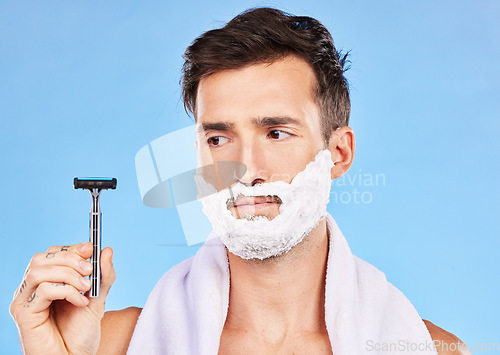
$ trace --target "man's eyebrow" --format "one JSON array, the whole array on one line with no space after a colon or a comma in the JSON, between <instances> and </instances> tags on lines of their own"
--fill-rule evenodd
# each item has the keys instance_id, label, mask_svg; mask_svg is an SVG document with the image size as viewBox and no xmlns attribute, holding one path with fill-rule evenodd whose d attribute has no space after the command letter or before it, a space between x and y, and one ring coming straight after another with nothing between
<instances>
[{"instance_id":1,"label":"man's eyebrow","mask_svg":"<svg viewBox=\"0 0 500 355\"><path fill-rule=\"evenodd\" d=\"M302 126L302 122L294 118L286 116L277 116L275 117L265 117L253 119L253 123L258 126L262 127L266 127L282 125L287 124L294 124L298 126Z\"/></svg>"},{"instance_id":2,"label":"man's eyebrow","mask_svg":"<svg viewBox=\"0 0 500 355\"><path fill-rule=\"evenodd\" d=\"M302 126L303 125L301 121L297 119L287 116L274 116L272 117L261 117L253 119L252 123L260 127L267 127L283 125L288 124L294 124L298 126ZM198 133L202 133L208 131L228 131L234 129L234 123L230 122L211 122L201 123L197 130Z\"/></svg>"},{"instance_id":3,"label":"man's eyebrow","mask_svg":"<svg viewBox=\"0 0 500 355\"><path fill-rule=\"evenodd\" d=\"M198 133L202 133L206 131L226 131L230 130L234 128L234 124L229 122L214 122L212 123L208 122L206 123L202 123L200 127L197 129Z\"/></svg>"}]
</instances>

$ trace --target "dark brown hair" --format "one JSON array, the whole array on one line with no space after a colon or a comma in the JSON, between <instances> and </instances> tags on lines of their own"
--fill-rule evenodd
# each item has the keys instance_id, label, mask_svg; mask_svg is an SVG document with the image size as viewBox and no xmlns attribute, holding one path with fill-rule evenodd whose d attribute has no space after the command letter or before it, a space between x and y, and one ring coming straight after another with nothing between
<instances>
[{"instance_id":1,"label":"dark brown hair","mask_svg":"<svg viewBox=\"0 0 500 355\"><path fill-rule=\"evenodd\" d=\"M183 56L185 60L182 70L182 93L185 109L196 117L196 100L198 85L202 79L221 70L238 69L251 64L270 63L290 55L295 55L305 60L314 70L316 77L315 97L319 107L322 122L321 130L327 145L332 131L349 123L350 104L348 83L343 73L348 69L347 55L336 50L330 33L318 20L308 17L298 17L273 8L254 8L241 13L221 28L208 31L197 38L186 50Z\"/></svg>"}]
</instances>

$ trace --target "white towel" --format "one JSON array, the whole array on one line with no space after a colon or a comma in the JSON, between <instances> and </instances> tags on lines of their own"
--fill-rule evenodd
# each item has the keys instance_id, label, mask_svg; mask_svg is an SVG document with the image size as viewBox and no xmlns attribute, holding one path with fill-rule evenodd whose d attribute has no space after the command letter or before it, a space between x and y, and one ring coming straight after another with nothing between
<instances>
[{"instance_id":1,"label":"white towel","mask_svg":"<svg viewBox=\"0 0 500 355\"><path fill-rule=\"evenodd\" d=\"M326 218L330 234L326 284L325 309L325 322L334 354L346 355L367 354L437 354L432 345L432 340L423 321L407 298L387 280L384 274L373 266L353 255L343 235L333 218L328 214ZM140 316L127 353L132 354L174 354L213 355L218 353L220 337L227 316L229 292L229 267L226 250L220 239L211 235L196 255L175 266L166 273L152 291Z\"/></svg>"}]
</instances>

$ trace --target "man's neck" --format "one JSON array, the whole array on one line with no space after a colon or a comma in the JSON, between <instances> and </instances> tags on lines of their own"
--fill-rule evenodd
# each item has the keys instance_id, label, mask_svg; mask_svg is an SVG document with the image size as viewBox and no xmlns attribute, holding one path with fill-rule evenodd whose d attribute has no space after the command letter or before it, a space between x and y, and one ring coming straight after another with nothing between
<instances>
[{"instance_id":1,"label":"man's neck","mask_svg":"<svg viewBox=\"0 0 500 355\"><path fill-rule=\"evenodd\" d=\"M307 332L320 333L326 331L324 317L325 278L328 253L328 237L326 219L323 219L315 229L297 245L287 253L279 257L263 260L246 260L228 252L231 278L230 283L229 308L225 328L234 331L245 331L246 333L261 334L264 339L270 342L279 342L293 336L299 332Z\"/></svg>"}]
</instances>

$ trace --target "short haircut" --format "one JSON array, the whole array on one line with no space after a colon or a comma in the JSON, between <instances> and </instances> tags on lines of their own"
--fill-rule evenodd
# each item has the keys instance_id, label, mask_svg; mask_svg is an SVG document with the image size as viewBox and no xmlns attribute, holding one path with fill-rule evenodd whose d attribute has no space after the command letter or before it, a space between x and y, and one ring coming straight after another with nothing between
<instances>
[{"instance_id":1,"label":"short haircut","mask_svg":"<svg viewBox=\"0 0 500 355\"><path fill-rule=\"evenodd\" d=\"M343 73L349 69L347 57L349 53L343 54L335 48L330 32L315 18L294 16L274 8L254 8L241 13L221 28L208 31L196 38L186 50L183 56L185 61L182 68L182 95L185 109L193 114L196 121L196 100L199 81L219 71L231 69L240 69L251 64L271 63L291 55L299 56L310 65L316 75L315 91L314 95L319 108L321 119L321 130L326 144L328 145L332 131L349 124L350 106L348 82Z\"/></svg>"}]
</instances>

